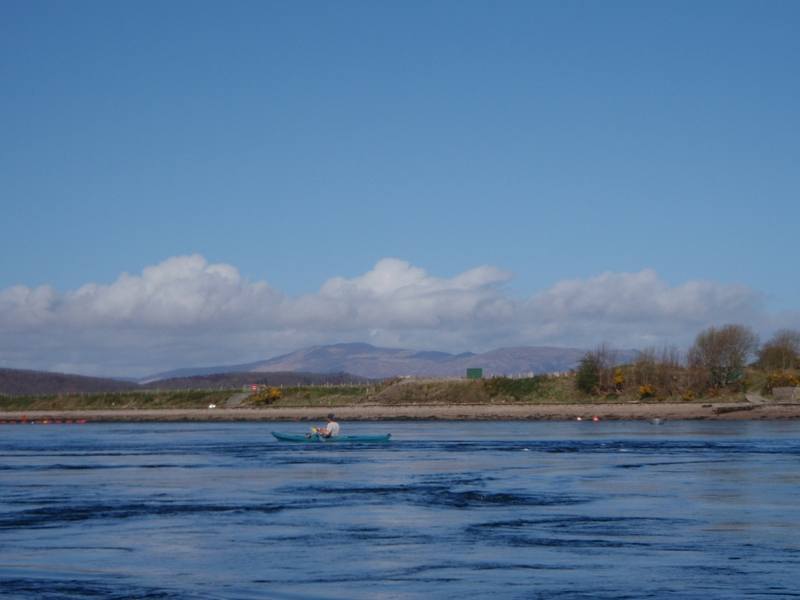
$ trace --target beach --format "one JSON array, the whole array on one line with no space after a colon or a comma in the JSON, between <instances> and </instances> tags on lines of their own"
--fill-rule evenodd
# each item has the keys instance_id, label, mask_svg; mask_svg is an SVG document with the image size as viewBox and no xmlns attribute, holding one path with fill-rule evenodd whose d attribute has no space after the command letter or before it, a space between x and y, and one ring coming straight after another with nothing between
<instances>
[{"instance_id":1,"label":"beach","mask_svg":"<svg viewBox=\"0 0 800 600\"><path fill-rule=\"evenodd\" d=\"M579 419L626 420L772 420L800 418L800 403L777 403L761 404L746 402L731 403L650 403L602 404L521 404L489 405L485 404L433 405L366 405L327 407L271 408L148 409L132 410L25 411L0 412L0 422L51 422L84 420L88 422L120 422L281 421L322 421L327 413L334 411L338 421L429 420L574 420Z\"/></svg>"}]
</instances>

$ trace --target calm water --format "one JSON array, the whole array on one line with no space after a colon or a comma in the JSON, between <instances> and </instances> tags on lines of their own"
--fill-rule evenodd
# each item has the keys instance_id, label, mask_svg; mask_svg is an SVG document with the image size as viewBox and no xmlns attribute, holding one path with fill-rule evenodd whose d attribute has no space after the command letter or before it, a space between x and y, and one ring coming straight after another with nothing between
<instances>
[{"instance_id":1,"label":"calm water","mask_svg":"<svg viewBox=\"0 0 800 600\"><path fill-rule=\"evenodd\" d=\"M270 430L304 432L308 425L266 424L0 425L0 595L4 598L218 598L223 599L282 598L798 598L800 589L800 423L616 422L391 423L343 424L344 433L392 433L396 441L384 446L294 445L272 441Z\"/></svg>"}]
</instances>

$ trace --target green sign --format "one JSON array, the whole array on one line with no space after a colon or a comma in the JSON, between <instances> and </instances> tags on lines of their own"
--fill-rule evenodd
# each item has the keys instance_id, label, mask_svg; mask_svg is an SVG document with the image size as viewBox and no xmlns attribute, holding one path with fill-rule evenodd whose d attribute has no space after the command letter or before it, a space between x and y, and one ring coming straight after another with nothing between
<instances>
[{"instance_id":1,"label":"green sign","mask_svg":"<svg viewBox=\"0 0 800 600\"><path fill-rule=\"evenodd\" d=\"M481 379L483 376L483 368L467 368L466 373L467 379Z\"/></svg>"}]
</instances>

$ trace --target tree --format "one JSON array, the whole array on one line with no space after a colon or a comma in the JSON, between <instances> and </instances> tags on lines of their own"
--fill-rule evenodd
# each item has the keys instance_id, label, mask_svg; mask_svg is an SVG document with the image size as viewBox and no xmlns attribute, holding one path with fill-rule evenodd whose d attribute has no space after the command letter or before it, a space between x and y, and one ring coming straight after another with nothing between
<instances>
[{"instance_id":1,"label":"tree","mask_svg":"<svg viewBox=\"0 0 800 600\"><path fill-rule=\"evenodd\" d=\"M758 354L758 366L763 369L768 370L784 370L796 368L800 368L800 331L784 329L776 332L770 340L763 345Z\"/></svg>"},{"instance_id":2,"label":"tree","mask_svg":"<svg viewBox=\"0 0 800 600\"><path fill-rule=\"evenodd\" d=\"M758 337L748 327L736 324L729 324L719 328L711 327L698 334L688 356L690 367L702 369L707 372L712 387L722 387L740 380L744 374L744 368L749 357L754 353L758 344Z\"/></svg>"},{"instance_id":3,"label":"tree","mask_svg":"<svg viewBox=\"0 0 800 600\"><path fill-rule=\"evenodd\" d=\"M641 350L631 367L632 377L632 383L641 387L652 387L667 396L677 393L685 388L688 384L680 353L675 347L665 346L659 350L652 348Z\"/></svg>"},{"instance_id":4,"label":"tree","mask_svg":"<svg viewBox=\"0 0 800 600\"><path fill-rule=\"evenodd\" d=\"M578 389L586 393L608 392L616 389L613 368L616 362L616 354L604 344L599 346L593 351L587 352L581 360L576 375L576 385Z\"/></svg>"},{"instance_id":5,"label":"tree","mask_svg":"<svg viewBox=\"0 0 800 600\"><path fill-rule=\"evenodd\" d=\"M588 394L594 393L598 388L600 380L600 370L599 363L596 356L591 352L587 352L580 361L576 374L575 383L578 389Z\"/></svg>"}]
</instances>

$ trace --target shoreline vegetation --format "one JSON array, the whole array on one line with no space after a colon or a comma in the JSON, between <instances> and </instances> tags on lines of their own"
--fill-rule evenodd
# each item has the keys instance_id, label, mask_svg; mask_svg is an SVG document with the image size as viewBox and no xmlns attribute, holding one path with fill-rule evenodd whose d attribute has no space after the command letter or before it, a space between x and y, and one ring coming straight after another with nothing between
<instances>
[{"instance_id":1,"label":"shoreline vegetation","mask_svg":"<svg viewBox=\"0 0 800 600\"><path fill-rule=\"evenodd\" d=\"M186 420L317 420L333 410L343 420L439 419L790 419L800 418L800 332L782 329L760 348L755 334L745 326L732 324L717 328L711 327L699 333L685 360L675 349L643 350L632 363L618 364L614 352L604 345L586 353L574 372L517 378L437 379L400 378L363 382L343 381L320 385L248 385L235 389L153 389L90 393L25 396L0 396L0 421L57 420L77 418L97 421ZM748 365L747 358L756 355L757 361Z\"/></svg>"},{"instance_id":2,"label":"shoreline vegetation","mask_svg":"<svg viewBox=\"0 0 800 600\"><path fill-rule=\"evenodd\" d=\"M765 383L753 375L749 376L750 386L714 391L701 397L671 396L641 396L638 389L628 393L623 390L598 395L581 393L576 387L575 373L557 376L538 376L524 379L494 378L478 380L406 379L359 385L329 385L278 387L261 386L256 390L158 390L36 396L0 396L0 422L51 422L83 420L90 422L184 421L317 421L333 410L341 421L416 420L587 420L643 419L648 420L717 419L800 419L800 400L795 394L783 399L763 390Z\"/></svg>"}]
</instances>

